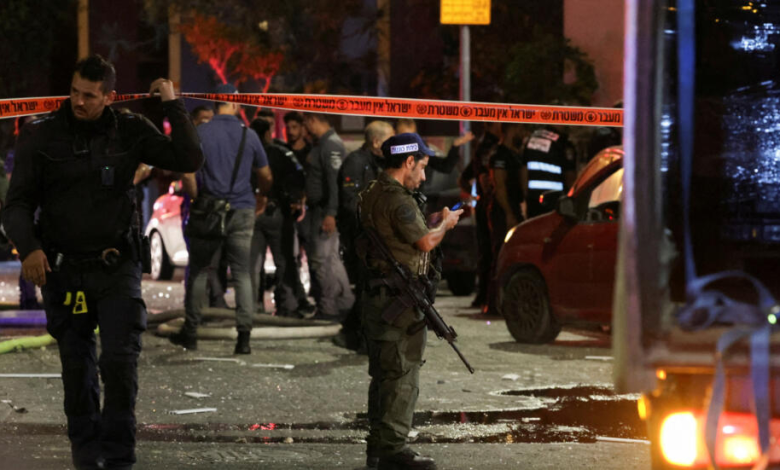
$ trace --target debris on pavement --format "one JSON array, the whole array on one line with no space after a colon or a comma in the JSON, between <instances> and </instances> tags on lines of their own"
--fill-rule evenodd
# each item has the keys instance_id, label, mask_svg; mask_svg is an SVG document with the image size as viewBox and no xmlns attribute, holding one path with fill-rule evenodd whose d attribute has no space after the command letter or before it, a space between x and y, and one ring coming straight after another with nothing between
<instances>
[{"instance_id":1,"label":"debris on pavement","mask_svg":"<svg viewBox=\"0 0 780 470\"><path fill-rule=\"evenodd\" d=\"M517 374L507 374L503 376L502 375L502 380L515 381L516 381L521 377Z\"/></svg>"},{"instance_id":2,"label":"debris on pavement","mask_svg":"<svg viewBox=\"0 0 780 470\"><path fill-rule=\"evenodd\" d=\"M198 399L203 398L207 398L213 396L210 394L208 394L196 392L185 392L184 395L189 397Z\"/></svg>"},{"instance_id":3,"label":"debris on pavement","mask_svg":"<svg viewBox=\"0 0 780 470\"><path fill-rule=\"evenodd\" d=\"M597 436L596 439L598 441L612 442L619 443L634 443L648 444L652 443L648 440L639 439L619 438L601 436Z\"/></svg>"},{"instance_id":4,"label":"debris on pavement","mask_svg":"<svg viewBox=\"0 0 780 470\"><path fill-rule=\"evenodd\" d=\"M14 412L22 414L26 413L29 411L27 409L23 407L19 407L14 405L11 400L0 400L0 402L7 404L12 408Z\"/></svg>"},{"instance_id":5,"label":"debris on pavement","mask_svg":"<svg viewBox=\"0 0 780 470\"><path fill-rule=\"evenodd\" d=\"M197 357L193 359L194 361L215 362L228 362L235 363L241 365L246 365L246 362L236 358L228 358L206 357Z\"/></svg>"},{"instance_id":6,"label":"debris on pavement","mask_svg":"<svg viewBox=\"0 0 780 470\"><path fill-rule=\"evenodd\" d=\"M5 374L0 374L0 378L61 378L61 373L40 373L36 374L22 373L7 373Z\"/></svg>"},{"instance_id":7,"label":"debris on pavement","mask_svg":"<svg viewBox=\"0 0 780 470\"><path fill-rule=\"evenodd\" d=\"M282 369L291 370L296 366L289 364L271 364L255 363L257 364L252 364L252 367L269 368L278 368Z\"/></svg>"},{"instance_id":8,"label":"debris on pavement","mask_svg":"<svg viewBox=\"0 0 780 470\"><path fill-rule=\"evenodd\" d=\"M587 360L593 360L608 361L612 361L614 357L610 356L585 356L586 361Z\"/></svg>"},{"instance_id":9,"label":"debris on pavement","mask_svg":"<svg viewBox=\"0 0 780 470\"><path fill-rule=\"evenodd\" d=\"M192 414L203 413L216 412L218 408L199 408L195 409L173 410L167 413L174 415L179 415Z\"/></svg>"}]
</instances>

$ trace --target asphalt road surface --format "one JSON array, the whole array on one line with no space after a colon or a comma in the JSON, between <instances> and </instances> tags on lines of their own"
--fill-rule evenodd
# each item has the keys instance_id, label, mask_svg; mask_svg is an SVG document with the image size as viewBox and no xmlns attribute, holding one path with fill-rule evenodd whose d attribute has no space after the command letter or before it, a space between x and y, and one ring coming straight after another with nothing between
<instances>
[{"instance_id":1,"label":"asphalt road surface","mask_svg":"<svg viewBox=\"0 0 780 470\"><path fill-rule=\"evenodd\" d=\"M500 317L484 317L468 307L471 298L451 296L444 288L436 304L443 316L458 331L460 348L477 371L471 376L447 344L429 335L412 443L421 453L435 457L441 469L616 469L649 468L649 446L636 410L636 396L616 396L611 389L610 337L602 332L565 329L554 344L538 346L515 344ZM252 341L253 355L234 358L231 340L201 340L198 351L189 352L173 346L151 330L144 335L144 349L140 363L140 392L137 405L138 429L138 469L362 469L366 428L367 358L337 347L327 338ZM62 406L62 386L59 378L0 378L0 469L72 469ZM56 344L44 348L0 355L0 373L27 374L60 373ZM183 289L180 277L170 282L144 281L144 295L151 313L182 307ZM18 270L7 264L0 267L0 297L13 301ZM0 330L0 341L22 334L42 334L41 329L13 327ZM178 415L171 411L210 407L216 411Z\"/></svg>"}]
</instances>

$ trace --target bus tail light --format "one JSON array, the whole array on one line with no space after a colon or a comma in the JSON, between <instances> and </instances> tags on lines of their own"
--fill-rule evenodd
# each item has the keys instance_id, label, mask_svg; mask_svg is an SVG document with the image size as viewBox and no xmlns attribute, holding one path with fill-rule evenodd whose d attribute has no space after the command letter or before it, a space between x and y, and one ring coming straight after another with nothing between
<instances>
[{"instance_id":1,"label":"bus tail light","mask_svg":"<svg viewBox=\"0 0 780 470\"><path fill-rule=\"evenodd\" d=\"M684 468L706 468L710 461L704 441L706 413L698 411L683 411L670 414L664 419L660 428L660 448L665 460L671 464ZM753 414L725 412L721 415L716 445L715 457L719 467L735 467L754 466L761 456L758 440L758 427ZM770 448L768 460L772 463L780 463L780 445L773 443ZM772 442L780 442L780 420L774 419L770 425L770 432L773 437Z\"/></svg>"}]
</instances>

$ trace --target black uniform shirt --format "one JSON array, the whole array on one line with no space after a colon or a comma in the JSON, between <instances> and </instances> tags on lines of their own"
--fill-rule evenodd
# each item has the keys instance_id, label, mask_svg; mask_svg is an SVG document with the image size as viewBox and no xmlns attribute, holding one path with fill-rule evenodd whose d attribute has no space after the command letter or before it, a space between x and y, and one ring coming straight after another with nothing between
<instances>
[{"instance_id":1,"label":"black uniform shirt","mask_svg":"<svg viewBox=\"0 0 780 470\"><path fill-rule=\"evenodd\" d=\"M491 157L489 167L493 170L497 169L507 171L507 176L505 182L509 204L512 208L516 209L515 216L519 216L519 205L524 199L523 195L524 191L520 184L520 170L522 162L520 156L501 143ZM497 203L493 203L494 207L501 208Z\"/></svg>"},{"instance_id":2,"label":"black uniform shirt","mask_svg":"<svg viewBox=\"0 0 780 470\"><path fill-rule=\"evenodd\" d=\"M364 146L354 151L348 155L340 169L338 175L339 197L339 217L343 219L350 218L350 221L344 220L342 221L349 223L355 220L357 214L358 194L367 187L369 182L375 180L381 170L380 163L380 157L374 155Z\"/></svg>"},{"instance_id":3,"label":"black uniform shirt","mask_svg":"<svg viewBox=\"0 0 780 470\"><path fill-rule=\"evenodd\" d=\"M523 151L523 163L528 169L528 183L529 201L533 200L534 196L550 190L564 190L566 172L575 170L573 155L567 151L569 145L567 136L548 129L537 129L530 137Z\"/></svg>"},{"instance_id":4,"label":"black uniform shirt","mask_svg":"<svg viewBox=\"0 0 780 470\"><path fill-rule=\"evenodd\" d=\"M273 178L273 184L268 198L286 207L291 203L302 199L304 194L305 182L305 174L302 166L295 156L294 152L285 146L278 145L274 142L269 145L264 145Z\"/></svg>"},{"instance_id":5,"label":"black uniform shirt","mask_svg":"<svg viewBox=\"0 0 780 470\"><path fill-rule=\"evenodd\" d=\"M180 172L196 172L203 163L203 155L196 130L180 100L163 102L162 107L171 124L171 139L164 135L147 119L138 114L119 114L107 106L98 121L88 122L78 120L73 116L70 101L66 99L58 110L23 127L16 147L14 170L2 221L22 260L31 252L39 248L54 249L66 254L92 254L117 245L131 228L134 211L133 177L140 162L164 169ZM33 216L40 207L38 231L34 225Z\"/></svg>"}]
</instances>

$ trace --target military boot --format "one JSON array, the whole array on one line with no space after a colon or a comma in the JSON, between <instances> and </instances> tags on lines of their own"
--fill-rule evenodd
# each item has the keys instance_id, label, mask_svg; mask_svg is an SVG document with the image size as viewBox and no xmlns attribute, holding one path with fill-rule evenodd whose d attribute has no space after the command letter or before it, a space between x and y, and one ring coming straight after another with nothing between
<instances>
[{"instance_id":1,"label":"military boot","mask_svg":"<svg viewBox=\"0 0 780 470\"><path fill-rule=\"evenodd\" d=\"M437 466L432 458L421 456L410 448L406 447L399 452L390 456L380 458L378 462L378 470L436 470Z\"/></svg>"},{"instance_id":2,"label":"military boot","mask_svg":"<svg viewBox=\"0 0 780 470\"><path fill-rule=\"evenodd\" d=\"M250 341L250 332L247 331L243 332L238 332L238 337L234 352L234 354L251 354Z\"/></svg>"},{"instance_id":3,"label":"military boot","mask_svg":"<svg viewBox=\"0 0 780 470\"><path fill-rule=\"evenodd\" d=\"M175 345L181 346L186 349L191 350L197 350L197 336L193 334L189 334L181 330L180 331L169 336L169 341Z\"/></svg>"}]
</instances>

